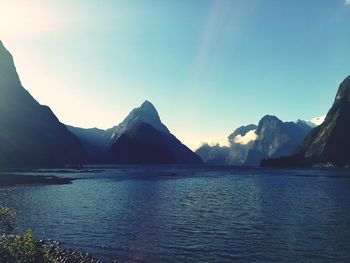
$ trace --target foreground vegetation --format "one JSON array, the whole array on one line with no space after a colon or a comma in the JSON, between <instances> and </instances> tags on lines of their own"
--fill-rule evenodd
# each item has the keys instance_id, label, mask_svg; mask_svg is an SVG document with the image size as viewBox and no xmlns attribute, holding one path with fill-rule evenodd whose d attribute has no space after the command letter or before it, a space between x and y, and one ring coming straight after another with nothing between
<instances>
[{"instance_id":1,"label":"foreground vegetation","mask_svg":"<svg viewBox=\"0 0 350 263\"><path fill-rule=\"evenodd\" d=\"M64 250L59 248L55 242L50 243L37 239L34 235L32 230L30 229L25 232L23 236L11 235L12 231L14 230L15 220L15 211L5 207L0 207L0 263L59 263L63 262L68 263L95 263L102 262L93 258L89 254L78 253L72 250Z\"/></svg>"},{"instance_id":2,"label":"foreground vegetation","mask_svg":"<svg viewBox=\"0 0 350 263\"><path fill-rule=\"evenodd\" d=\"M0 230L2 235L0 241L0 262L17 263L53 263L57 262L55 259L51 258L40 243L35 237L33 233L30 229L26 231L23 237L10 235L10 232L14 229L15 215L14 211L8 208L0 207Z\"/></svg>"}]
</instances>

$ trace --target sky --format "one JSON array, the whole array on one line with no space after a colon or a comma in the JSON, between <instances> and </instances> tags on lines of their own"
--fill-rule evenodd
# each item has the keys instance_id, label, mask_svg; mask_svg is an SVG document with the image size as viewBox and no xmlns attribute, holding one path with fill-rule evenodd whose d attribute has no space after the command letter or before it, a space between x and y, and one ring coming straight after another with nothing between
<instances>
[{"instance_id":1,"label":"sky","mask_svg":"<svg viewBox=\"0 0 350 263\"><path fill-rule=\"evenodd\" d=\"M138 106L146 99L152 102L158 110L162 120L175 135L193 149L199 142L225 138L239 126L257 122L266 114L275 115L285 121L304 119L325 115L333 102L338 86L345 77L350 74L350 0L295 0L291 1L269 0L151 0L105 0L101 1L85 0L0 0L0 38L13 56L23 85L40 103L50 106L61 122L75 126L109 128L121 122L132 109Z\"/></svg>"}]
</instances>

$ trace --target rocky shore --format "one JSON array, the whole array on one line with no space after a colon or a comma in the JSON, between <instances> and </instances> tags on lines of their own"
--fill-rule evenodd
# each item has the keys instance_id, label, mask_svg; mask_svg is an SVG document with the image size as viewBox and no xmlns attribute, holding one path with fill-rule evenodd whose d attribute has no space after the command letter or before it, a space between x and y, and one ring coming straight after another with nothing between
<instances>
[{"instance_id":1,"label":"rocky shore","mask_svg":"<svg viewBox=\"0 0 350 263\"><path fill-rule=\"evenodd\" d=\"M42 245L43 249L49 256L57 261L57 262L62 263L103 263L102 261L94 258L90 255L87 253L78 252L71 249L63 249L59 247L60 242L54 241L46 241L40 240L40 244Z\"/></svg>"},{"instance_id":2,"label":"rocky shore","mask_svg":"<svg viewBox=\"0 0 350 263\"><path fill-rule=\"evenodd\" d=\"M103 261L95 258L91 255L87 253L78 252L74 250L70 249L64 249L59 246L61 242L49 240L40 240L39 243L43 252L56 262L61 263L103 263ZM14 239L16 237L13 235L0 235L0 247ZM0 251L0 259L1 257L1 249ZM114 263L118 263L115 260Z\"/></svg>"}]
</instances>

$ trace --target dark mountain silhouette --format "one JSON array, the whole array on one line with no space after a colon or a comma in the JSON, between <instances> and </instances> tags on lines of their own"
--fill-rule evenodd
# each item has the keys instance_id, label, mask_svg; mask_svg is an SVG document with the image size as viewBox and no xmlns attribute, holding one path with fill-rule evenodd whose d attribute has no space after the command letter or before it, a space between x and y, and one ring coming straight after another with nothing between
<instances>
[{"instance_id":1,"label":"dark mountain silhouette","mask_svg":"<svg viewBox=\"0 0 350 263\"><path fill-rule=\"evenodd\" d=\"M350 75L340 85L334 102L326 117L324 122L319 126L313 129L297 149L292 156L274 160L264 160L262 163L263 166L308 166L320 163L332 163L336 165L341 165L350 164L350 81Z\"/></svg>"},{"instance_id":2,"label":"dark mountain silhouette","mask_svg":"<svg viewBox=\"0 0 350 263\"><path fill-rule=\"evenodd\" d=\"M120 136L124 133L131 129L135 123L141 122L150 124L156 130L163 134L167 134L170 133L166 126L161 122L160 118L156 109L152 103L146 100L141 106L132 110L129 114L123 121L123 122L109 130L111 136L109 139L109 143L112 144L117 141Z\"/></svg>"},{"instance_id":3,"label":"dark mountain silhouette","mask_svg":"<svg viewBox=\"0 0 350 263\"><path fill-rule=\"evenodd\" d=\"M201 159L187 147L180 142L175 136L171 134L165 125L161 121L157 111L150 101L145 101L139 108L135 108L125 119L121 124L114 128L111 138L112 143L107 155L108 162L116 163L131 164L196 164L203 163Z\"/></svg>"},{"instance_id":4,"label":"dark mountain silhouette","mask_svg":"<svg viewBox=\"0 0 350 263\"><path fill-rule=\"evenodd\" d=\"M109 151L108 155L108 159L110 163L131 164L197 164L201 163L201 159L179 141L176 137L171 134L163 134L149 124L144 122L138 122L133 124L132 128L122 133L118 139L114 142Z\"/></svg>"},{"instance_id":5,"label":"dark mountain silhouette","mask_svg":"<svg viewBox=\"0 0 350 263\"><path fill-rule=\"evenodd\" d=\"M175 137L161 121L157 111L151 102L145 101L140 107L133 109L123 122L116 126L105 131L96 129L82 129L69 126L69 128L82 142L87 151L92 155L93 159L98 162L122 164L195 164L202 163L201 159Z\"/></svg>"},{"instance_id":6,"label":"dark mountain silhouette","mask_svg":"<svg viewBox=\"0 0 350 263\"><path fill-rule=\"evenodd\" d=\"M80 140L86 151L90 156L92 159L92 161L101 161L102 156L106 153L110 145L109 141L110 139L111 133L108 131L96 128L85 129L67 125L68 130L76 136Z\"/></svg>"},{"instance_id":7,"label":"dark mountain silhouette","mask_svg":"<svg viewBox=\"0 0 350 263\"><path fill-rule=\"evenodd\" d=\"M12 57L0 40L0 167L56 166L66 164L80 164L85 160L86 155L81 144L77 138L67 130L67 128L58 120L49 107L41 105L23 88L17 73Z\"/></svg>"}]
</instances>

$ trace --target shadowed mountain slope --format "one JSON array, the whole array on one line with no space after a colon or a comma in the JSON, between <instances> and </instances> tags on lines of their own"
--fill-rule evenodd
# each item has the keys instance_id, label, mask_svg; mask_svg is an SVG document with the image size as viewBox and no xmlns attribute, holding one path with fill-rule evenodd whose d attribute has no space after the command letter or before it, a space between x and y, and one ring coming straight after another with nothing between
<instances>
[{"instance_id":1,"label":"shadowed mountain slope","mask_svg":"<svg viewBox=\"0 0 350 263\"><path fill-rule=\"evenodd\" d=\"M5 48L0 40L0 167L20 167L43 166L54 166L66 164L80 164L86 160L86 154L79 140L71 133L68 130L64 124L60 123L49 107L41 105L23 88L17 73L12 56Z\"/></svg>"},{"instance_id":2,"label":"shadowed mountain slope","mask_svg":"<svg viewBox=\"0 0 350 263\"><path fill-rule=\"evenodd\" d=\"M350 76L348 76L340 85L334 102L327 115L323 123L319 126L313 129L310 133L300 145L291 157L286 157L274 160L264 160L262 163L263 166L308 166L320 163L332 163L338 165L350 164L350 81Z\"/></svg>"}]
</instances>

